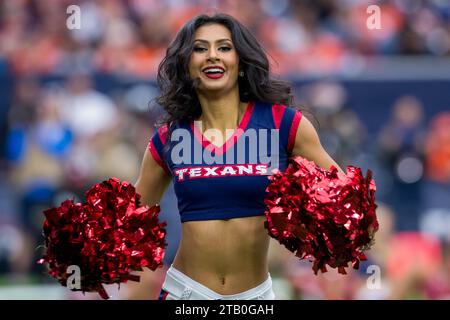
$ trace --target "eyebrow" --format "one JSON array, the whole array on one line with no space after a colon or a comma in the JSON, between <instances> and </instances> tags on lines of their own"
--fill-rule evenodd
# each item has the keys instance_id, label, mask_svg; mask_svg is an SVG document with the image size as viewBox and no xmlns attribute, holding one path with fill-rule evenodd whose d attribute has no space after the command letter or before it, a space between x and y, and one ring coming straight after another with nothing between
<instances>
[{"instance_id":1,"label":"eyebrow","mask_svg":"<svg viewBox=\"0 0 450 320\"><path fill-rule=\"evenodd\" d=\"M231 39L225 38L223 39L219 39L214 42L218 43L227 41L232 42ZM197 42L207 43L208 45L209 41L202 39L195 39L194 42L199 41Z\"/></svg>"}]
</instances>

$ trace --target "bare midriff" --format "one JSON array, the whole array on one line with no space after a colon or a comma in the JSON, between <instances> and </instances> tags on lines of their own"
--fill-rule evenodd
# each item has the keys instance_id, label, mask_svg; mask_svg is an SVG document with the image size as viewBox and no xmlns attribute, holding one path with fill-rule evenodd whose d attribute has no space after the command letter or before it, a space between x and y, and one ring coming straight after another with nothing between
<instances>
[{"instance_id":1,"label":"bare midriff","mask_svg":"<svg viewBox=\"0 0 450 320\"><path fill-rule=\"evenodd\" d=\"M267 258L270 239L264 226L265 216L258 216L221 220L191 221L182 223L182 238L172 266L189 277L219 294L228 295L243 292L257 286L266 280L268 276L268 267Z\"/></svg>"}]
</instances>

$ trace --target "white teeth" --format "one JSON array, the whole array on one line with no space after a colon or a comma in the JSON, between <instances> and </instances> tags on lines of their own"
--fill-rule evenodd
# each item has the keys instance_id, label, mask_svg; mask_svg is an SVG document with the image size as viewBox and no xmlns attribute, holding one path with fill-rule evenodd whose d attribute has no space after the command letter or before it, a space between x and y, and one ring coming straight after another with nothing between
<instances>
[{"instance_id":1,"label":"white teeth","mask_svg":"<svg viewBox=\"0 0 450 320\"><path fill-rule=\"evenodd\" d=\"M223 70L218 68L210 68L203 71L206 73L215 73L220 72L218 73L223 73Z\"/></svg>"}]
</instances>

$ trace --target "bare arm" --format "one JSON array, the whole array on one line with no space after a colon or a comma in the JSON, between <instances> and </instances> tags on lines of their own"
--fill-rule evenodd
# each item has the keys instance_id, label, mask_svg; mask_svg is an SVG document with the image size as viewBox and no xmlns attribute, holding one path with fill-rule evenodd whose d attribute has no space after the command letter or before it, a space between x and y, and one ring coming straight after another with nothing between
<instances>
[{"instance_id":1,"label":"bare arm","mask_svg":"<svg viewBox=\"0 0 450 320\"><path fill-rule=\"evenodd\" d=\"M300 156L308 160L313 161L319 166L325 169L329 170L330 166L334 165L338 170L343 171L340 167L330 156L322 146L317 132L311 123L307 118L303 116L301 120L298 128L296 133L295 142L292 154L294 156Z\"/></svg>"},{"instance_id":2,"label":"bare arm","mask_svg":"<svg viewBox=\"0 0 450 320\"><path fill-rule=\"evenodd\" d=\"M170 182L171 178L152 157L148 149L146 149L142 162L138 179L135 184L136 191L141 195L142 204L152 205L159 204ZM141 277L139 282L130 281L123 286L126 287L124 298L129 300L154 299L158 298L159 292L165 273L165 268L159 268L154 271L144 268L144 271L135 273Z\"/></svg>"},{"instance_id":3,"label":"bare arm","mask_svg":"<svg viewBox=\"0 0 450 320\"><path fill-rule=\"evenodd\" d=\"M150 153L148 149L146 149L142 162L140 170L139 176L135 184L136 191L142 196L142 203L144 204L153 205L159 203L167 188L170 182L171 178L157 162L153 158Z\"/></svg>"}]
</instances>

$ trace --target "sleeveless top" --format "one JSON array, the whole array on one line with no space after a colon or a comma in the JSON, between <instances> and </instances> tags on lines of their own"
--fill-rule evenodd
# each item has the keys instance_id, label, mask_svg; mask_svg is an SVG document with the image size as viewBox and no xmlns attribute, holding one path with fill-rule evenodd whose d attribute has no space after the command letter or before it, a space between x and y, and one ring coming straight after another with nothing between
<instances>
[{"instance_id":1,"label":"sleeveless top","mask_svg":"<svg viewBox=\"0 0 450 320\"><path fill-rule=\"evenodd\" d=\"M213 145L202 133L200 121L181 121L163 126L157 130L149 141L148 148L153 158L172 178L177 199L181 222L207 220L226 219L264 215L264 200L272 169L285 170L295 142L295 137L302 115L298 110L282 105L275 105L259 102L249 102L239 126L221 147ZM171 133L171 140L167 139L169 129Z\"/></svg>"}]
</instances>

